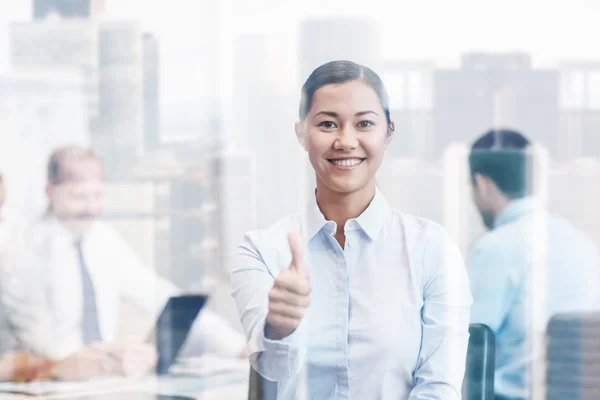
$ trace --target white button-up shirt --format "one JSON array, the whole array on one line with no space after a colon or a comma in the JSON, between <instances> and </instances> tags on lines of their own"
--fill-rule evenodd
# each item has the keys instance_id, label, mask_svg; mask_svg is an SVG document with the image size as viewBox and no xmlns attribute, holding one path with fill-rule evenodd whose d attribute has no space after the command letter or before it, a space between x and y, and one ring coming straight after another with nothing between
<instances>
[{"instance_id":1,"label":"white button-up shirt","mask_svg":"<svg viewBox=\"0 0 600 400\"><path fill-rule=\"evenodd\" d=\"M304 214L283 219L269 229L249 232L237 253L236 269L232 272L232 295L236 301L249 344L249 350L254 368L267 379L278 381L278 399L302 398L303 391L309 399L395 399L436 399L443 400L460 399L468 341L469 314L472 300L462 256L441 226L421 218L406 215L391 209L381 193L377 190L371 204L358 218L348 220L344 228L346 243L344 250L335 239L336 223L325 220L314 198ZM265 338L264 327L268 309L268 293L280 272L289 266L291 258L287 237L289 231L301 232L306 243L305 255L312 288L310 306L299 328L283 340L276 341Z\"/></svg>"},{"instance_id":2,"label":"white button-up shirt","mask_svg":"<svg viewBox=\"0 0 600 400\"><path fill-rule=\"evenodd\" d=\"M18 220L5 216L0 211L0 282L7 280L7 277L10 272L9 266L13 264L12 256L15 254L11 251L18 244L16 240L19 236L19 231L22 227ZM12 334L6 310L3 304L0 301L0 357L4 352L16 348L16 343Z\"/></svg>"},{"instance_id":3,"label":"white button-up shirt","mask_svg":"<svg viewBox=\"0 0 600 400\"><path fill-rule=\"evenodd\" d=\"M2 283L2 297L16 336L21 346L52 358L62 358L80 349L83 345L82 329L83 295L79 262L74 236L54 217L48 216L27 229L23 236L23 246L18 249L15 264L8 267L11 272ZM180 290L172 283L158 276L146 266L112 227L102 222L96 222L83 237L82 246L83 256L94 287L100 333L104 341L116 340L119 330L119 312L122 299L126 299L152 315L157 315L170 296L178 294ZM243 336L231 328L222 318L204 309L193 327L191 336L203 351L236 356L245 347Z\"/></svg>"}]
</instances>

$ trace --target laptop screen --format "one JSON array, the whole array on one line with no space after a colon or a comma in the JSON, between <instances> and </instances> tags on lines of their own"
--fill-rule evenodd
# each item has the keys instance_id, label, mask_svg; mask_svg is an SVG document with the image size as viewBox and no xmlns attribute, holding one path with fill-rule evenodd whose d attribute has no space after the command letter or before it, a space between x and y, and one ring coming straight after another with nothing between
<instances>
[{"instance_id":1,"label":"laptop screen","mask_svg":"<svg viewBox=\"0 0 600 400\"><path fill-rule=\"evenodd\" d=\"M170 367L176 359L178 353L185 342L192 326L196 318L206 302L208 296L202 295L183 295L170 298L161 313L156 323L154 330L148 339L150 343L155 342L158 355L158 359L156 373L160 375L168 373Z\"/></svg>"}]
</instances>

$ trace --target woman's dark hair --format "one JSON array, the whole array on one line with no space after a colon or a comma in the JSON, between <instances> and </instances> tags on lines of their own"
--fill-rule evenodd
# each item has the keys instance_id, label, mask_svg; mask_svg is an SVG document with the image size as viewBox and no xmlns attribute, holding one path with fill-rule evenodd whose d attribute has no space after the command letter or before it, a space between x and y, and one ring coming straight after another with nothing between
<instances>
[{"instance_id":1,"label":"woman's dark hair","mask_svg":"<svg viewBox=\"0 0 600 400\"><path fill-rule=\"evenodd\" d=\"M391 121L388 95L384 85L381 79L374 71L367 67L345 60L329 62L315 69L308 78L302 87L301 98L299 109L299 115L300 121L304 120L311 108L314 95L316 91L324 86L331 84L340 84L357 80L361 80L370 86L376 93L384 110L388 126L391 130Z\"/></svg>"}]
</instances>

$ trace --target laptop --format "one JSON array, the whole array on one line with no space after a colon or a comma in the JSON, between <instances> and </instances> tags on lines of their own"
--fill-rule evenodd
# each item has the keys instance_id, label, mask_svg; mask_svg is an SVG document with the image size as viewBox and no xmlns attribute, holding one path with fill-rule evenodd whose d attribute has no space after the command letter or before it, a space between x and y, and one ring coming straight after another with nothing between
<instances>
[{"instance_id":1,"label":"laptop","mask_svg":"<svg viewBox=\"0 0 600 400\"><path fill-rule=\"evenodd\" d=\"M148 336L146 342L156 346L158 357L156 369L157 375L165 375L175 361L180 350L185 342L195 320L206 303L208 296L187 294L169 298L157 320L154 327ZM165 395L141 392L117 391L113 392L81 395L70 397L74 400L194 400L193 397L174 395Z\"/></svg>"},{"instance_id":2,"label":"laptop","mask_svg":"<svg viewBox=\"0 0 600 400\"><path fill-rule=\"evenodd\" d=\"M168 373L169 369L176 359L178 354L186 340L191 328L199 313L206 303L208 296L187 294L173 297L170 298L158 318L154 328L147 339L147 343L155 344L158 356L156 371L157 375L163 375Z\"/></svg>"}]
</instances>

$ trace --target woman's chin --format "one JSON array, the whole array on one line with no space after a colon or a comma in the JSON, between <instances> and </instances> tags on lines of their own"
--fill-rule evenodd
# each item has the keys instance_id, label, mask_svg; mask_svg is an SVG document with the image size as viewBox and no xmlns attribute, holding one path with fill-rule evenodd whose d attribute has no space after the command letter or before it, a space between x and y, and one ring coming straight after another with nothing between
<instances>
[{"instance_id":1,"label":"woman's chin","mask_svg":"<svg viewBox=\"0 0 600 400\"><path fill-rule=\"evenodd\" d=\"M368 186L368 182L363 182L341 181L341 182L334 179L329 181L324 185L333 193L341 195L346 195L358 192Z\"/></svg>"}]
</instances>

